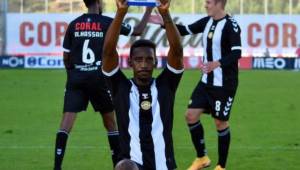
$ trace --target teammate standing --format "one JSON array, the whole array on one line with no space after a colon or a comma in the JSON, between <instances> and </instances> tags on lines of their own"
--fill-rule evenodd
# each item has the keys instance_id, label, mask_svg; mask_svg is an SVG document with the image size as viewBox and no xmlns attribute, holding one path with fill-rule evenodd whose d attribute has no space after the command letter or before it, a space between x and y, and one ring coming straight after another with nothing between
<instances>
[{"instance_id":1,"label":"teammate standing","mask_svg":"<svg viewBox=\"0 0 300 170\"><path fill-rule=\"evenodd\" d=\"M218 152L219 158L215 170L224 170L225 168L229 149L230 141L229 117L234 98L238 85L238 60L241 56L241 39L240 35L241 31L237 22L225 12L226 0L205 0L205 6L208 16L203 18L188 26L182 26L178 25L179 32L183 35L203 33L204 55L203 65L201 69L203 73L202 77L192 94L186 113L186 120L188 124L194 146L197 152L197 157L193 163L189 168L189 170L196 170L210 166L210 160L206 154L204 138L204 131L201 123L199 119L203 112L209 112L214 119L218 134Z\"/></svg>"},{"instance_id":2,"label":"teammate standing","mask_svg":"<svg viewBox=\"0 0 300 170\"><path fill-rule=\"evenodd\" d=\"M118 139L119 135L114 114L114 110L109 92L100 69L102 64L102 49L104 40L107 30L113 19L102 15L102 0L83 0L88 9L87 13L80 16L70 23L66 32L63 45L64 51L64 62L67 73L67 77L66 90L65 90L63 115L59 130L56 137L55 154L55 162L54 169L57 170L61 169L63 159L68 137L76 118L76 113L86 110L89 101L90 101L95 111L100 112L102 116L104 126L106 127L109 142L112 153L112 158L114 165L117 163L120 148ZM146 11L141 23L133 29L127 24L122 24L120 33L124 35L140 35L145 27L146 26L146 22L152 10L149 7Z\"/></svg>"},{"instance_id":3,"label":"teammate standing","mask_svg":"<svg viewBox=\"0 0 300 170\"><path fill-rule=\"evenodd\" d=\"M183 53L179 34L169 14L169 8L170 2L166 0L158 7L159 12L163 19L166 29L166 33L170 46L167 60L168 60L167 68L165 68L157 78L152 78L152 73L157 63L156 54L156 46L151 40L139 40L133 43L130 50L129 63L133 70L133 78L128 80L119 68L118 64L118 55L116 48L122 21L128 10L128 6L121 0L117 0L117 13L109 29L104 44L102 71L107 77L112 90L112 95L116 108L116 112L120 134L121 153L124 159L129 159L135 163L140 169L149 170L172 170L176 168L173 146L172 136L173 118L173 109L176 90L183 73ZM125 167L125 166L117 164L117 167ZM124 164L129 161L122 161Z\"/></svg>"}]
</instances>

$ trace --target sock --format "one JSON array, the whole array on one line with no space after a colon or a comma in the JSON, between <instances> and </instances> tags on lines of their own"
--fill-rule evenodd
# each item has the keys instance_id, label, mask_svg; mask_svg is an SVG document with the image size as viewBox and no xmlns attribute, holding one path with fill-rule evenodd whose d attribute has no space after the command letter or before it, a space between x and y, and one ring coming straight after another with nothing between
<instances>
[{"instance_id":1,"label":"sock","mask_svg":"<svg viewBox=\"0 0 300 170\"><path fill-rule=\"evenodd\" d=\"M192 140L195 148L197 152L197 157L202 157L206 155L206 152L204 138L204 132L203 127L200 121L197 122L193 124L188 124L190 131Z\"/></svg>"},{"instance_id":2,"label":"sock","mask_svg":"<svg viewBox=\"0 0 300 170\"><path fill-rule=\"evenodd\" d=\"M218 131L218 151L219 157L218 164L223 168L225 168L228 155L229 148L230 144L230 131L229 126L228 128Z\"/></svg>"},{"instance_id":3,"label":"sock","mask_svg":"<svg viewBox=\"0 0 300 170\"><path fill-rule=\"evenodd\" d=\"M54 168L55 170L59 170L61 169L61 165L63 160L65 150L68 137L68 133L64 131L58 131L56 138L55 153L55 163Z\"/></svg>"},{"instance_id":4,"label":"sock","mask_svg":"<svg viewBox=\"0 0 300 170\"><path fill-rule=\"evenodd\" d=\"M119 132L117 131L107 132L110 147L111 151L113 164L114 166L118 163L119 159L120 152L119 137Z\"/></svg>"}]
</instances>

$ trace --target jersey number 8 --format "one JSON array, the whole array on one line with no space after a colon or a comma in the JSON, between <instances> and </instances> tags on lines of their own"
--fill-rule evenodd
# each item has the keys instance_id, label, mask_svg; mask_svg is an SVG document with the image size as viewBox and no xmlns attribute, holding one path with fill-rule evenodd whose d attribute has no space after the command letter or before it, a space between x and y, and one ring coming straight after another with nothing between
<instances>
[{"instance_id":1,"label":"jersey number 8","mask_svg":"<svg viewBox=\"0 0 300 170\"><path fill-rule=\"evenodd\" d=\"M217 112L221 110L221 101L217 100L215 103L215 109Z\"/></svg>"},{"instance_id":2,"label":"jersey number 8","mask_svg":"<svg viewBox=\"0 0 300 170\"><path fill-rule=\"evenodd\" d=\"M88 39L84 41L84 43L82 53L82 61L87 64L90 64L94 62L95 60L95 55L93 51L91 50L93 49L88 48L88 46L90 39L89 41Z\"/></svg>"}]
</instances>

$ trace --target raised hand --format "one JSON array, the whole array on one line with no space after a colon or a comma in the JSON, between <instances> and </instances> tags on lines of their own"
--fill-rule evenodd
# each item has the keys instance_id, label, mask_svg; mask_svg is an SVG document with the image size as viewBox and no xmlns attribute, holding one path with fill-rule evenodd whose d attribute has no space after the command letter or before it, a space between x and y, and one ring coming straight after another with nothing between
<instances>
[{"instance_id":1,"label":"raised hand","mask_svg":"<svg viewBox=\"0 0 300 170\"><path fill-rule=\"evenodd\" d=\"M170 2L172 0L159 0L157 1L161 4L158 6L157 7L157 8L160 14L166 13L169 12Z\"/></svg>"},{"instance_id":2,"label":"raised hand","mask_svg":"<svg viewBox=\"0 0 300 170\"><path fill-rule=\"evenodd\" d=\"M179 70L183 69L183 49L182 45L180 41L180 36L178 31L175 25L169 12L170 2L170 0L159 0L160 4L157 8L163 20L169 45L170 46L167 59L168 61L169 66L170 66L175 69Z\"/></svg>"},{"instance_id":3,"label":"raised hand","mask_svg":"<svg viewBox=\"0 0 300 170\"><path fill-rule=\"evenodd\" d=\"M118 11L121 12L127 13L128 9L127 0L116 0L116 3Z\"/></svg>"}]
</instances>

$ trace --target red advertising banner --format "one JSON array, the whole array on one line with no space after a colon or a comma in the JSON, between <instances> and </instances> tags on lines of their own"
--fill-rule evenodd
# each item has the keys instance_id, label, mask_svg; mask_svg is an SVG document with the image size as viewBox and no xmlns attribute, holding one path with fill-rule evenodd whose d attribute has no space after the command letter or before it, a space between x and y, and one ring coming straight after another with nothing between
<instances>
[{"instance_id":1,"label":"red advertising banner","mask_svg":"<svg viewBox=\"0 0 300 170\"><path fill-rule=\"evenodd\" d=\"M9 13L7 16L6 34L7 38L6 50L9 55L42 55L53 56L61 55L63 38L68 24L71 20L81 14L19 14ZM242 38L243 56L264 56L267 54L272 57L285 56L292 57L296 56L296 52L297 48L300 43L300 22L294 22L300 20L300 15L295 15L291 16L287 15L270 15L266 16L262 15L238 15L233 17L238 21L242 31ZM157 25L152 24L148 24L146 29L143 35L139 37L131 37L121 36L118 43L121 54L128 55L128 48L133 41L140 38L150 39L157 44L158 55L165 55L168 49L168 45L164 29ZM202 56L203 52L202 41L202 34L182 37L182 43L184 47L184 56ZM176 23L191 24L204 16L202 15L196 15L174 14L173 18ZM128 14L125 21L134 27L141 18L142 14ZM115 14L109 14L110 17ZM192 63L188 64L193 64L192 59L190 59Z\"/></svg>"}]
</instances>

